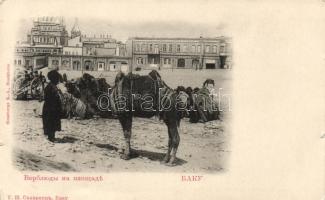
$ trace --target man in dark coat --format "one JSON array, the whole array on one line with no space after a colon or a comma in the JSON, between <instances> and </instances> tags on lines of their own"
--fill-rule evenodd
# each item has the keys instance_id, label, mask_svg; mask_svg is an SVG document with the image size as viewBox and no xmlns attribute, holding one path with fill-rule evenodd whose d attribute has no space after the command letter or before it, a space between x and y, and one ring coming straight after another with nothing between
<instances>
[{"instance_id":1,"label":"man in dark coat","mask_svg":"<svg viewBox=\"0 0 325 200\"><path fill-rule=\"evenodd\" d=\"M54 142L55 136L55 132L57 131L61 131L61 114L62 109L61 105L60 92L58 88L57 89L57 85L59 82L60 78L60 74L55 70L48 72L48 78L51 82L45 87L44 92L44 103L42 115L44 134L48 136L48 140L52 142Z\"/></svg>"}]
</instances>

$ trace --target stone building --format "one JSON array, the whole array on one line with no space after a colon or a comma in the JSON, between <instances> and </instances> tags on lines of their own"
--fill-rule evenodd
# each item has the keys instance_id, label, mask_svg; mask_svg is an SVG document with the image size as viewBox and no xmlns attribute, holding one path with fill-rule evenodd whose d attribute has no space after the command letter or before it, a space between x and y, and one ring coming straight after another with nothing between
<instances>
[{"instance_id":1,"label":"stone building","mask_svg":"<svg viewBox=\"0 0 325 200\"><path fill-rule=\"evenodd\" d=\"M43 17L37 19L33 21L33 26L30 31L27 35L27 42L17 43L15 47L14 65L28 69L36 69L48 66L48 55L58 55L62 54L63 50L63 46L67 45L68 39L68 33L63 22L63 18L53 17Z\"/></svg>"},{"instance_id":2,"label":"stone building","mask_svg":"<svg viewBox=\"0 0 325 200\"><path fill-rule=\"evenodd\" d=\"M60 70L64 70L87 71L117 71L121 70L125 72L129 72L129 63L131 62L131 58L130 57L122 56L94 56L74 55L52 55L48 57L48 66L53 69L55 68L59 68Z\"/></svg>"},{"instance_id":3,"label":"stone building","mask_svg":"<svg viewBox=\"0 0 325 200\"><path fill-rule=\"evenodd\" d=\"M131 57L128 56L126 52L126 45L114 39L107 35L101 35L98 37L88 37L84 35L79 34L75 37L68 40L68 46L63 46L63 54L59 55L52 55L48 57L48 66L51 68L58 68L62 70L99 71L116 71L121 70L125 72L130 71L129 67L131 62Z\"/></svg>"},{"instance_id":4,"label":"stone building","mask_svg":"<svg viewBox=\"0 0 325 200\"><path fill-rule=\"evenodd\" d=\"M27 42L31 45L54 45L54 46L58 45L62 46L67 45L67 42L69 38L68 33L65 27L64 22L62 17L43 17L37 19L33 21L33 27L32 27L30 32L27 36Z\"/></svg>"},{"instance_id":5,"label":"stone building","mask_svg":"<svg viewBox=\"0 0 325 200\"><path fill-rule=\"evenodd\" d=\"M31 46L30 44L26 43L17 43L15 48L14 59L14 65L19 67L23 67L27 69L37 69L41 68L46 67L48 63L47 61L48 55L57 55L62 54L62 46L44 45L37 45Z\"/></svg>"},{"instance_id":6,"label":"stone building","mask_svg":"<svg viewBox=\"0 0 325 200\"><path fill-rule=\"evenodd\" d=\"M44 67L58 68L68 70L95 71L113 71L120 70L127 71L141 69L172 69L176 68L181 69L207 69L232 68L232 58L231 39L226 37L219 37L207 38L203 37L195 38L166 38L144 37L136 37L130 38L124 43L117 40L106 34L90 37L82 34L78 26L77 19L71 30L70 38L67 32L62 18L46 17L42 17L34 21L30 32L27 36L27 42L21 43L17 43L15 50L15 55L14 64L21 67L37 69Z\"/></svg>"},{"instance_id":7,"label":"stone building","mask_svg":"<svg viewBox=\"0 0 325 200\"><path fill-rule=\"evenodd\" d=\"M132 57L132 65L134 69L139 68L146 69L159 68L157 69L178 68L206 69L231 68L231 43L230 39L225 37L207 38L199 37L201 38L166 38L144 37L132 37L126 42L128 55Z\"/></svg>"}]
</instances>

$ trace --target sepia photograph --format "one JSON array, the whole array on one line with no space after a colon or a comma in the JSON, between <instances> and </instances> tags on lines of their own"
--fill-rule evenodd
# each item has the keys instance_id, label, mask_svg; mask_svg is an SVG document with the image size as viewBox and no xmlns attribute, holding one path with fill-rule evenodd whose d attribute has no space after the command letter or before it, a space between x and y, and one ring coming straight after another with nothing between
<instances>
[{"instance_id":1,"label":"sepia photograph","mask_svg":"<svg viewBox=\"0 0 325 200\"><path fill-rule=\"evenodd\" d=\"M187 200L324 200L324 157L325 120L324 65L325 1L289 0L281 1L173 0L69 0L0 0L0 172L0 200L166 200L170 199Z\"/></svg>"},{"instance_id":2,"label":"sepia photograph","mask_svg":"<svg viewBox=\"0 0 325 200\"><path fill-rule=\"evenodd\" d=\"M71 18L47 16L40 17L22 19L14 53L14 65L15 69L13 86L14 134L15 138L14 163L18 169L36 171L89 171L104 172L127 171L188 172L204 172L213 173L227 171L227 161L230 154L232 95L231 90L233 64L232 59L232 38L224 34L226 26L223 22L218 26L207 26L185 23L183 29L181 21L174 24L143 22L136 27L131 24L118 24L108 20Z\"/></svg>"}]
</instances>

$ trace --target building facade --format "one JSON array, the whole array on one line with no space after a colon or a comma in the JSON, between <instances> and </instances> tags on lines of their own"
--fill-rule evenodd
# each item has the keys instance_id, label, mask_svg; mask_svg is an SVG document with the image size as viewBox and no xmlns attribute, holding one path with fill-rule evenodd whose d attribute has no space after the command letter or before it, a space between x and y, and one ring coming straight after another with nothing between
<instances>
[{"instance_id":1,"label":"building facade","mask_svg":"<svg viewBox=\"0 0 325 200\"><path fill-rule=\"evenodd\" d=\"M48 67L54 69L66 70L85 71L118 71L120 70L124 72L129 72L130 68L131 58L129 57L115 56L95 56L73 55L52 55L48 57Z\"/></svg>"},{"instance_id":2,"label":"building facade","mask_svg":"<svg viewBox=\"0 0 325 200\"><path fill-rule=\"evenodd\" d=\"M68 33L65 27L64 22L62 16L61 18L57 17L41 17L43 18L39 18L33 22L33 26L30 32L27 36L27 42L31 45L54 45L54 46L58 45L62 46L67 45L67 42L69 38Z\"/></svg>"},{"instance_id":3,"label":"building facade","mask_svg":"<svg viewBox=\"0 0 325 200\"><path fill-rule=\"evenodd\" d=\"M126 72L130 71L131 57L128 57L126 51L126 45L108 36L100 35L100 37L88 37L79 33L74 33L75 37L68 40L68 46L63 46L63 55L52 55L48 57L48 66L51 68L58 68L64 70L91 71L116 71L120 70ZM76 24L73 29L75 31Z\"/></svg>"},{"instance_id":4,"label":"building facade","mask_svg":"<svg viewBox=\"0 0 325 200\"><path fill-rule=\"evenodd\" d=\"M14 59L14 65L19 67L23 67L27 69L37 69L42 68L47 66L47 59L49 55L58 55L62 54L62 46L44 45L35 45L33 46L27 43L18 43L16 46L15 50Z\"/></svg>"},{"instance_id":5,"label":"building facade","mask_svg":"<svg viewBox=\"0 0 325 200\"><path fill-rule=\"evenodd\" d=\"M78 26L77 19L74 25L69 36L62 18L46 17L42 17L34 21L30 33L27 34L27 42L21 43L17 43L15 50L15 57L14 62L15 66L25 67L27 69L38 69L44 67L58 68L67 70L100 71L113 71L120 70L127 71L143 69L215 69L232 68L232 57L231 38L223 37L206 38L202 37L196 38L166 38L144 37L136 37L130 38L124 43L117 40L106 34L90 37L82 34Z\"/></svg>"},{"instance_id":6,"label":"building facade","mask_svg":"<svg viewBox=\"0 0 325 200\"><path fill-rule=\"evenodd\" d=\"M63 53L63 46L67 45L68 39L68 33L63 22L63 18L47 17L43 17L37 19L33 21L33 26L30 31L27 35L27 41L22 43L17 43L15 47L15 52L14 65L28 69L36 69L46 67L48 64L48 55L59 55Z\"/></svg>"},{"instance_id":7,"label":"building facade","mask_svg":"<svg viewBox=\"0 0 325 200\"><path fill-rule=\"evenodd\" d=\"M132 58L132 62L133 68L149 69L156 68L160 69L175 68L207 69L227 68L231 68L231 54L230 39L225 37L213 38L153 38L147 37L143 38L137 37L129 38L126 44L128 53Z\"/></svg>"},{"instance_id":8,"label":"building facade","mask_svg":"<svg viewBox=\"0 0 325 200\"><path fill-rule=\"evenodd\" d=\"M82 35L80 30L76 21L71 31L71 37L69 37L62 18L45 17L36 19L34 22L30 32L27 36L27 42L21 43L17 43L15 50L14 66L23 67L27 69L37 69L45 67L56 68L67 70L73 70L92 71L96 70L101 71L114 71L121 70L126 72L130 70L131 59L126 52L126 45L112 38L108 35L101 35L98 37L87 37L86 35Z\"/></svg>"}]
</instances>

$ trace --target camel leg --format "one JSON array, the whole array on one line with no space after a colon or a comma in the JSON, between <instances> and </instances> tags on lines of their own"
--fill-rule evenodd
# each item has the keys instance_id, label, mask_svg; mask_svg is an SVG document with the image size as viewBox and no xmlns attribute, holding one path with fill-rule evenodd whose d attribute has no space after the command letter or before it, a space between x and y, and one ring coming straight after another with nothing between
<instances>
[{"instance_id":1,"label":"camel leg","mask_svg":"<svg viewBox=\"0 0 325 200\"><path fill-rule=\"evenodd\" d=\"M174 166L176 161L176 155L180 140L179 134L178 131L177 123L175 122L171 124L169 128L170 128L170 131L172 139L172 148L171 155L170 159L168 163L170 166Z\"/></svg>"},{"instance_id":2,"label":"camel leg","mask_svg":"<svg viewBox=\"0 0 325 200\"><path fill-rule=\"evenodd\" d=\"M121 124L123 131L125 143L125 148L124 152L121 156L122 159L127 160L131 158L131 147L130 143L131 137L132 119L132 116L122 116L124 117L119 117L119 120Z\"/></svg>"},{"instance_id":3,"label":"camel leg","mask_svg":"<svg viewBox=\"0 0 325 200\"><path fill-rule=\"evenodd\" d=\"M164 163L168 163L170 159L170 155L172 148L172 139L169 127L168 129L168 137L169 135L168 144L168 150L162 162Z\"/></svg>"}]
</instances>

